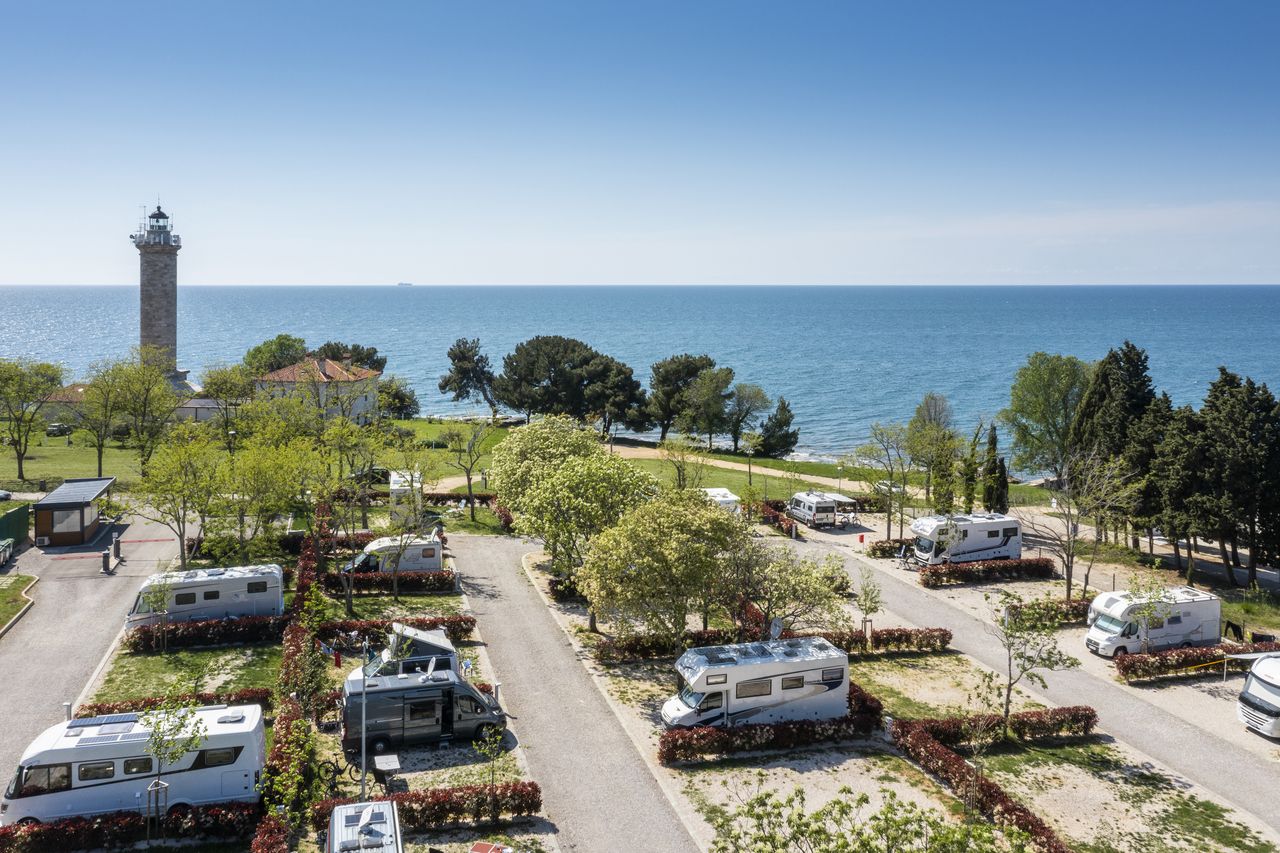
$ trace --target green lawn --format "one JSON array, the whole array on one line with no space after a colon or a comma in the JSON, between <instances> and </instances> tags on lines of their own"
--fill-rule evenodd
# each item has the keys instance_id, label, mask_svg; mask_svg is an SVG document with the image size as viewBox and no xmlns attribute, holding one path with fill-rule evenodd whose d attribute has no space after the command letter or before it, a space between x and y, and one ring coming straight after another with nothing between
<instances>
[{"instance_id":1,"label":"green lawn","mask_svg":"<svg viewBox=\"0 0 1280 853\"><path fill-rule=\"evenodd\" d=\"M0 576L0 609L0 627L8 623L26 604L27 600L22 596L22 592L33 580L32 576L16 574Z\"/></svg>"},{"instance_id":2,"label":"green lawn","mask_svg":"<svg viewBox=\"0 0 1280 853\"><path fill-rule=\"evenodd\" d=\"M77 433L73 438L73 445L68 448L65 437L34 436L24 463L25 482L18 480L16 460L10 448L4 448L0 456L0 487L12 491L31 491L42 478L50 489L66 479L97 476L96 450L85 442L83 433ZM135 451L109 443L104 454L103 476L117 476L120 487L127 488L138 478L137 455Z\"/></svg>"},{"instance_id":3,"label":"green lawn","mask_svg":"<svg viewBox=\"0 0 1280 853\"><path fill-rule=\"evenodd\" d=\"M411 428L420 440L437 440L447 431L458 427L458 423L413 419L411 420L396 420L392 422L395 426ZM484 454L477 466L476 471L490 466L492 449L505 438L509 430L503 427L492 428L481 445ZM450 475L458 473L452 469L447 469Z\"/></svg>"},{"instance_id":4,"label":"green lawn","mask_svg":"<svg viewBox=\"0 0 1280 853\"><path fill-rule=\"evenodd\" d=\"M402 594L398 603L389 592L385 594L353 595L352 603L358 619L392 619L408 617L423 617L455 615L462 612L463 602L461 594ZM340 596L326 595L326 619L347 619L345 608Z\"/></svg>"},{"instance_id":5,"label":"green lawn","mask_svg":"<svg viewBox=\"0 0 1280 853\"><path fill-rule=\"evenodd\" d=\"M779 476L778 470L752 471L753 488L769 499L788 499L794 491L810 488L827 491L833 487ZM748 472L707 465L704 470L702 481L699 486L708 488L719 487L726 488L741 497L748 487ZM630 463L657 478L663 483L670 485L674 483L674 473L671 464L655 459L628 459Z\"/></svg>"},{"instance_id":6,"label":"green lawn","mask_svg":"<svg viewBox=\"0 0 1280 853\"><path fill-rule=\"evenodd\" d=\"M183 649L164 654L155 653L137 654L122 651L115 656L101 686L94 697L94 701L118 701L134 698L162 695L171 692L192 692L196 687L196 675L205 674L198 686L201 691L228 691L251 688L273 688L277 682L282 648L277 644L258 644L237 647L193 650Z\"/></svg>"}]
</instances>

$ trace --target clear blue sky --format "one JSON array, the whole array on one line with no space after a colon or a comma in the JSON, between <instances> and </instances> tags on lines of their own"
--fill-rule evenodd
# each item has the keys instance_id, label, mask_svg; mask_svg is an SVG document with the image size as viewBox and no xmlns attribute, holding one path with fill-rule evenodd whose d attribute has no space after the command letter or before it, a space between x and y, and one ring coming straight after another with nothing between
<instances>
[{"instance_id":1,"label":"clear blue sky","mask_svg":"<svg viewBox=\"0 0 1280 853\"><path fill-rule=\"evenodd\" d=\"M127 241L142 205L160 197L187 243L179 262L181 284L596 283L1280 283L1280 2L1260 2L684 3L95 3L4 2L0 53L0 283L127 283L136 281L136 254Z\"/></svg>"}]
</instances>

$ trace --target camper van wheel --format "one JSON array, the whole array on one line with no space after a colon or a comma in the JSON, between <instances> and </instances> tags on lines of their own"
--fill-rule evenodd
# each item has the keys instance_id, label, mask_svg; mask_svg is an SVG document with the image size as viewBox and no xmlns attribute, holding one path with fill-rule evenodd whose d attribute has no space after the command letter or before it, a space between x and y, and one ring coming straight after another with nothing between
<instances>
[{"instance_id":1,"label":"camper van wheel","mask_svg":"<svg viewBox=\"0 0 1280 853\"><path fill-rule=\"evenodd\" d=\"M1184 642L1178 647L1184 649L1192 648L1192 643L1188 642Z\"/></svg>"},{"instance_id":2,"label":"camper van wheel","mask_svg":"<svg viewBox=\"0 0 1280 853\"><path fill-rule=\"evenodd\" d=\"M41 822L33 817L28 816L17 821L17 824L23 826L32 826L37 825Z\"/></svg>"},{"instance_id":3,"label":"camper van wheel","mask_svg":"<svg viewBox=\"0 0 1280 853\"><path fill-rule=\"evenodd\" d=\"M387 752L390 747L390 742L385 737L378 737L373 739L369 743L369 750L376 754L381 754Z\"/></svg>"},{"instance_id":4,"label":"camper van wheel","mask_svg":"<svg viewBox=\"0 0 1280 853\"><path fill-rule=\"evenodd\" d=\"M1118 658L1127 655L1127 648L1123 647L1118 647L1114 652L1112 656L1114 660L1114 658Z\"/></svg>"},{"instance_id":5,"label":"camper van wheel","mask_svg":"<svg viewBox=\"0 0 1280 853\"><path fill-rule=\"evenodd\" d=\"M168 809L167 814L172 817L180 817L189 813L191 808L189 804L183 803L178 803L173 805Z\"/></svg>"},{"instance_id":6,"label":"camper van wheel","mask_svg":"<svg viewBox=\"0 0 1280 853\"><path fill-rule=\"evenodd\" d=\"M498 732L498 726L491 724L482 724L475 729L474 740L478 742L483 741L489 737L494 732Z\"/></svg>"}]
</instances>

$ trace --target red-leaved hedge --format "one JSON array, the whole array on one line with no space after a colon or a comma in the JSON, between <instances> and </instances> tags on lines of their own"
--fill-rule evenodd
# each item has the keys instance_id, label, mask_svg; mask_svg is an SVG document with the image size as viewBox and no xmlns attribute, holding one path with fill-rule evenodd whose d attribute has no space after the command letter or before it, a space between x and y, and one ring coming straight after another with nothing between
<instances>
[{"instance_id":1,"label":"red-leaved hedge","mask_svg":"<svg viewBox=\"0 0 1280 853\"><path fill-rule=\"evenodd\" d=\"M1239 654L1280 651L1280 642L1221 645L1168 650L1145 654L1129 654L1116 657L1114 661L1118 674L1128 681L1151 679L1166 676L1195 677L1220 674L1222 670L1219 666L1200 666L1224 660L1225 654ZM1226 659L1228 670L1247 671L1254 661L1246 659ZM1198 665L1200 669L1188 669Z\"/></svg>"},{"instance_id":2,"label":"red-leaved hedge","mask_svg":"<svg viewBox=\"0 0 1280 853\"><path fill-rule=\"evenodd\" d=\"M469 638L474 631L476 623L475 617L466 615L454 615L437 617L410 617L393 620L336 620L324 623L316 630L316 637L328 643L340 636L355 633L358 639L367 639L381 643L394 621L421 630L443 629L451 641L458 642Z\"/></svg>"},{"instance_id":3,"label":"red-leaved hedge","mask_svg":"<svg viewBox=\"0 0 1280 853\"><path fill-rule=\"evenodd\" d=\"M160 625L142 626L129 630L123 640L125 648L134 653L161 651L162 647L177 648L230 645L279 641L289 620L289 616L255 616L230 619L215 619L168 623L162 630ZM162 635L167 638L162 644Z\"/></svg>"},{"instance_id":4,"label":"red-leaved hedge","mask_svg":"<svg viewBox=\"0 0 1280 853\"><path fill-rule=\"evenodd\" d=\"M414 571L398 571L398 588L401 593L450 593L456 590L456 578L454 572L450 570L432 572ZM359 572L345 574L351 580L353 592L390 592L397 587L396 575L390 572ZM320 580L325 591L334 594L345 594L344 577L337 573L329 573L322 576Z\"/></svg>"},{"instance_id":5,"label":"red-leaved hedge","mask_svg":"<svg viewBox=\"0 0 1280 853\"><path fill-rule=\"evenodd\" d=\"M529 816L537 813L542 807L541 789L536 782L522 781L487 785L474 785L397 793L384 797L373 797L373 801L394 801L398 806L401 828L408 833L422 833L461 823L495 823L501 820ZM334 807L357 801L347 798L331 798L312 805L312 828L318 832L327 828Z\"/></svg>"},{"instance_id":6,"label":"red-leaved hedge","mask_svg":"<svg viewBox=\"0 0 1280 853\"><path fill-rule=\"evenodd\" d=\"M922 566L919 572L920 584L928 589L953 584L981 583L998 580L1033 579L1047 579L1055 576L1054 562L1048 558L1028 558L1026 559L981 561L969 563L956 563Z\"/></svg>"},{"instance_id":7,"label":"red-leaved hedge","mask_svg":"<svg viewBox=\"0 0 1280 853\"><path fill-rule=\"evenodd\" d=\"M287 823L276 815L267 815L260 822L250 848L250 853L289 853L289 846L290 832Z\"/></svg>"},{"instance_id":8,"label":"red-leaved hedge","mask_svg":"<svg viewBox=\"0 0 1280 853\"><path fill-rule=\"evenodd\" d=\"M146 839L146 822L139 811L121 811L89 818L71 818L27 826L11 825L0 827L0 849L14 853L64 853L69 850L85 850L122 847ZM163 818L166 837L177 839L201 838L231 840L247 838L253 834L262 812L258 803L228 803L193 807L181 814L172 814Z\"/></svg>"},{"instance_id":9,"label":"red-leaved hedge","mask_svg":"<svg viewBox=\"0 0 1280 853\"><path fill-rule=\"evenodd\" d=\"M240 690L227 692L207 692L183 694L175 698L182 702L194 702L202 706L221 704L233 705L256 704L267 710L271 709L273 700L272 691L266 688L249 688ZM78 707L75 712L76 718L82 718L147 710L158 707L173 697L143 697L113 702L87 703Z\"/></svg>"},{"instance_id":10,"label":"red-leaved hedge","mask_svg":"<svg viewBox=\"0 0 1280 853\"><path fill-rule=\"evenodd\" d=\"M812 744L866 737L881 723L883 711L882 702L851 681L847 700L849 713L841 718L821 720L800 720L761 724L749 724L727 728L705 726L665 731L660 738L658 756L662 764L693 761L706 757L758 750L784 750Z\"/></svg>"}]
</instances>

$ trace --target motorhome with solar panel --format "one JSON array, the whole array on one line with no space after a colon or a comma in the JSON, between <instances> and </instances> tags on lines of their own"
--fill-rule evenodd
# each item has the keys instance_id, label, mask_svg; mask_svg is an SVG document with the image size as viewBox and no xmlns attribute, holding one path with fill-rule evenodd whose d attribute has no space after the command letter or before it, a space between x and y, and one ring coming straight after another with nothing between
<instances>
[{"instance_id":1,"label":"motorhome with solar panel","mask_svg":"<svg viewBox=\"0 0 1280 853\"><path fill-rule=\"evenodd\" d=\"M146 748L151 735L146 712L117 714L65 721L47 729L27 747L0 803L0 824L45 822L76 816L90 816L119 811L145 811L148 785L157 780L155 760ZM259 779L267 755L261 707L214 705L195 709L191 714L203 724L204 734L200 747L161 769L161 778L167 785L166 809L232 801L257 802Z\"/></svg>"},{"instance_id":2,"label":"motorhome with solar panel","mask_svg":"<svg viewBox=\"0 0 1280 853\"><path fill-rule=\"evenodd\" d=\"M810 637L689 649L675 662L681 690L661 708L665 727L724 726L793 720L835 719L848 714L848 655L823 638Z\"/></svg>"},{"instance_id":3,"label":"motorhome with solar panel","mask_svg":"<svg viewBox=\"0 0 1280 853\"><path fill-rule=\"evenodd\" d=\"M380 851L384 853L399 853L403 851L397 804L392 801L369 802L338 805L332 811L325 846L325 853L348 853L352 851Z\"/></svg>"},{"instance_id":4,"label":"motorhome with solar panel","mask_svg":"<svg viewBox=\"0 0 1280 853\"><path fill-rule=\"evenodd\" d=\"M165 590L167 619L171 622L256 616L277 616L283 614L283 571L279 565L268 564L238 567L197 569L151 575L143 584L125 621L126 629L159 623L161 618L148 594L150 590Z\"/></svg>"},{"instance_id":5,"label":"motorhome with solar panel","mask_svg":"<svg viewBox=\"0 0 1280 853\"><path fill-rule=\"evenodd\" d=\"M909 554L918 564L931 565L999 559L1019 559L1022 552L1022 534L1020 520L1005 514L976 512L965 515L937 515L918 518L910 524L914 539Z\"/></svg>"}]
</instances>

